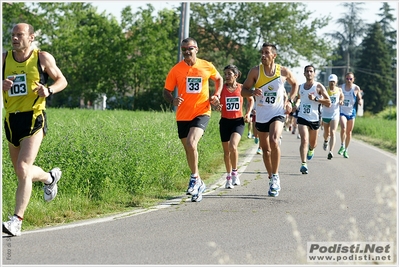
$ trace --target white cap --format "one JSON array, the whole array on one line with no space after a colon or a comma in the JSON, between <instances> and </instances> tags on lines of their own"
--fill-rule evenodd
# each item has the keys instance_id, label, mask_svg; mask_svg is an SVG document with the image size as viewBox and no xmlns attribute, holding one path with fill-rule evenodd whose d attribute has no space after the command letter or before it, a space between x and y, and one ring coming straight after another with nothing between
<instances>
[{"instance_id":1,"label":"white cap","mask_svg":"<svg viewBox=\"0 0 399 267\"><path fill-rule=\"evenodd\" d=\"M336 75L335 74L331 74L328 79L328 81L333 81L338 82L338 79Z\"/></svg>"}]
</instances>

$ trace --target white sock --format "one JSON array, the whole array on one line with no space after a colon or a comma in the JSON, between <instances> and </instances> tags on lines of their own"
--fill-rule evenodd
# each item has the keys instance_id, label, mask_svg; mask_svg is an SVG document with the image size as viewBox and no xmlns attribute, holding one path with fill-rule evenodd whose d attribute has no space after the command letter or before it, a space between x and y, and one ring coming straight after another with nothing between
<instances>
[{"instance_id":1,"label":"white sock","mask_svg":"<svg viewBox=\"0 0 399 267\"><path fill-rule=\"evenodd\" d=\"M53 181L53 179L50 173L48 173L49 178L45 181L46 186L47 185L50 185Z\"/></svg>"}]
</instances>

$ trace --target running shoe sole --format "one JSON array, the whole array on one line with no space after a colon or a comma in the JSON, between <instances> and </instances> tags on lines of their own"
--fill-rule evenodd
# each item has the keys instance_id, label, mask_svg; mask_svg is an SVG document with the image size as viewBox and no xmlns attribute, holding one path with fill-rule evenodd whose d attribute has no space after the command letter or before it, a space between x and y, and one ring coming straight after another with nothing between
<instances>
[{"instance_id":1,"label":"running shoe sole","mask_svg":"<svg viewBox=\"0 0 399 267\"><path fill-rule=\"evenodd\" d=\"M301 166L300 171L302 174L308 174L308 168L304 166Z\"/></svg>"}]
</instances>

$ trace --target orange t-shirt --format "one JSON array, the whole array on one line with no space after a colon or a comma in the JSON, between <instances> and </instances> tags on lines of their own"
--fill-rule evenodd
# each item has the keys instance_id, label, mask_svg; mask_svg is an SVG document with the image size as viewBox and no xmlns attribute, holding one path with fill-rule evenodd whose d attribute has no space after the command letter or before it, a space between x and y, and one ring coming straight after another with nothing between
<instances>
[{"instance_id":1,"label":"orange t-shirt","mask_svg":"<svg viewBox=\"0 0 399 267\"><path fill-rule=\"evenodd\" d=\"M227 88L226 83L225 85L224 83L223 88L221 93L220 102L222 106L221 116L222 118L233 119L243 117L242 111L243 101L243 97L241 96L242 84L236 84L238 85L236 89L232 92L230 92Z\"/></svg>"},{"instance_id":2,"label":"orange t-shirt","mask_svg":"<svg viewBox=\"0 0 399 267\"><path fill-rule=\"evenodd\" d=\"M214 80L219 73L212 63L205 60L199 59L197 58L196 63L192 66L187 65L183 60L176 64L169 72L166 79L164 88L169 91L173 91L177 85L178 96L184 99L184 100L178 108L177 106L176 119L178 121L191 121L196 117L202 115L211 115L211 107L209 99L209 78Z\"/></svg>"}]
</instances>

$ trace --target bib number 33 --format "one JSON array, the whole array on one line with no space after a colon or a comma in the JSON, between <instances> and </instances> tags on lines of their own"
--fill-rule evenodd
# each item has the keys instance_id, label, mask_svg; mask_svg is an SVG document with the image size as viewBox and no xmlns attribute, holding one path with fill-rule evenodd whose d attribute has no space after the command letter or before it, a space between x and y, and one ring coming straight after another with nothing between
<instances>
[{"instance_id":1,"label":"bib number 33","mask_svg":"<svg viewBox=\"0 0 399 267\"><path fill-rule=\"evenodd\" d=\"M196 94L201 93L202 87L202 78L200 77L187 77L186 84L186 93Z\"/></svg>"}]
</instances>

